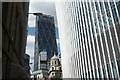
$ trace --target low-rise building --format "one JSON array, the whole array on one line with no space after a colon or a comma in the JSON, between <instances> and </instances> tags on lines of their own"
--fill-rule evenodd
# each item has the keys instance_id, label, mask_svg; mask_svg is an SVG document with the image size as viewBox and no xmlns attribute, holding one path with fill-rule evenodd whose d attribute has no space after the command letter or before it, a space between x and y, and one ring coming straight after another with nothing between
<instances>
[{"instance_id":1,"label":"low-rise building","mask_svg":"<svg viewBox=\"0 0 120 80\"><path fill-rule=\"evenodd\" d=\"M58 57L55 53L54 55L51 59L50 64L50 68L48 72L48 78L62 78L62 74L61 65L60 61L59 56Z\"/></svg>"}]
</instances>

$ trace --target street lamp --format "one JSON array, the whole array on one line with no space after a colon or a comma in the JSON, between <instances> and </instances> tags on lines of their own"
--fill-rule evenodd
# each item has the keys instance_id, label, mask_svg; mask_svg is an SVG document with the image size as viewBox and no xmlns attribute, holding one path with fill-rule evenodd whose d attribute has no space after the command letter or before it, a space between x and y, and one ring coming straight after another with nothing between
<instances>
[{"instance_id":1,"label":"street lamp","mask_svg":"<svg viewBox=\"0 0 120 80\"><path fill-rule=\"evenodd\" d=\"M27 16L27 18L29 14L32 14L37 16L38 15L44 15L41 13L28 13Z\"/></svg>"},{"instance_id":2,"label":"street lamp","mask_svg":"<svg viewBox=\"0 0 120 80\"><path fill-rule=\"evenodd\" d=\"M42 13L27 13L29 14L38 15L42 15Z\"/></svg>"},{"instance_id":3,"label":"street lamp","mask_svg":"<svg viewBox=\"0 0 120 80\"><path fill-rule=\"evenodd\" d=\"M33 62L29 63L31 65L34 63L31 63Z\"/></svg>"}]
</instances>

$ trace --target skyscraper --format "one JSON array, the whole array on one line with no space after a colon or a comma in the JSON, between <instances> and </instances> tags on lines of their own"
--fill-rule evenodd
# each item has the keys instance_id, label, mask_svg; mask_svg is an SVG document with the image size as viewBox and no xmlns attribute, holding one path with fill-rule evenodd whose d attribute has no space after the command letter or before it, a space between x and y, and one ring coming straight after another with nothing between
<instances>
[{"instance_id":1,"label":"skyscraper","mask_svg":"<svg viewBox=\"0 0 120 80\"><path fill-rule=\"evenodd\" d=\"M17 78L29 78L29 74L28 76L27 71L25 71L24 66L25 62L24 64L25 55L24 57L25 53L26 43L27 36L28 16L29 6L29 2L2 2L2 23L1 21L2 27L2 79ZM16 70L17 72L17 73L15 72Z\"/></svg>"},{"instance_id":2,"label":"skyscraper","mask_svg":"<svg viewBox=\"0 0 120 80\"><path fill-rule=\"evenodd\" d=\"M66 0L65 2L56 3L56 10L57 14L58 22L60 37L61 54L62 62L63 77L66 78L119 78L120 72L120 24L120 1L116 2L114 0L111 2L108 0L109 1L105 1L101 0L96 2L94 0L90 1L86 0L83 1L79 0L74 0L70 1Z\"/></svg>"},{"instance_id":3,"label":"skyscraper","mask_svg":"<svg viewBox=\"0 0 120 80\"><path fill-rule=\"evenodd\" d=\"M36 18L36 22L35 37L35 49L34 58L35 56L34 61L34 69L35 71L38 70L38 57L39 53L45 50L47 53L47 61L49 61L53 55L55 51L57 54L57 47L55 33L55 32L54 17L53 17L49 15L41 14L42 15L37 15Z\"/></svg>"}]
</instances>

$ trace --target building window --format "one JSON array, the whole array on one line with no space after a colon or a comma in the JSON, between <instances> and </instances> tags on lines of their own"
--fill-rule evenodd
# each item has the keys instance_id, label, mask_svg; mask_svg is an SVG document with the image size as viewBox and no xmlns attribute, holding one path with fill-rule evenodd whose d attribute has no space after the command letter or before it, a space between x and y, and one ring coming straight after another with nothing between
<instances>
[{"instance_id":1,"label":"building window","mask_svg":"<svg viewBox=\"0 0 120 80\"><path fill-rule=\"evenodd\" d=\"M56 60L55 63L56 65Z\"/></svg>"},{"instance_id":2,"label":"building window","mask_svg":"<svg viewBox=\"0 0 120 80\"><path fill-rule=\"evenodd\" d=\"M54 70L54 67L52 67L52 70Z\"/></svg>"},{"instance_id":3,"label":"building window","mask_svg":"<svg viewBox=\"0 0 120 80\"><path fill-rule=\"evenodd\" d=\"M51 74L54 75L54 73Z\"/></svg>"},{"instance_id":4,"label":"building window","mask_svg":"<svg viewBox=\"0 0 120 80\"><path fill-rule=\"evenodd\" d=\"M61 67L58 69L61 70Z\"/></svg>"},{"instance_id":5,"label":"building window","mask_svg":"<svg viewBox=\"0 0 120 80\"><path fill-rule=\"evenodd\" d=\"M53 60L52 62L52 66L54 64Z\"/></svg>"}]
</instances>

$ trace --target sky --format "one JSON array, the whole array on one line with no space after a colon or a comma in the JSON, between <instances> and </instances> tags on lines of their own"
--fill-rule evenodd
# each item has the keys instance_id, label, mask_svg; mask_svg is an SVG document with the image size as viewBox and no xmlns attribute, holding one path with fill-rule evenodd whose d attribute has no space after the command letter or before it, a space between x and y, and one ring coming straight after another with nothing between
<instances>
[{"instance_id":1,"label":"sky","mask_svg":"<svg viewBox=\"0 0 120 80\"><path fill-rule=\"evenodd\" d=\"M42 13L48 15L46 14L51 15L54 17L55 22L55 26L57 26L57 21L55 7L55 3L53 2L31 2L30 5L29 9L29 13ZM31 27L35 27L35 16L31 14L29 16L29 21L28 25Z\"/></svg>"},{"instance_id":2,"label":"sky","mask_svg":"<svg viewBox=\"0 0 120 80\"><path fill-rule=\"evenodd\" d=\"M54 2L30 2L29 9L29 13L42 13L48 15L50 15L54 17L55 25L56 33L56 37L57 45L59 46L60 45L59 40L59 35L58 37L59 32L58 34L57 20L56 15L55 6ZM33 64L30 65L31 69L32 72L34 70L34 49L35 35L35 15L30 14L29 16L28 23L28 31L27 42L26 53L30 55L30 63L33 63ZM60 52L60 47L58 47L58 51Z\"/></svg>"}]
</instances>

